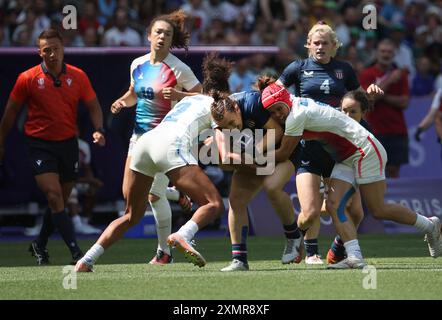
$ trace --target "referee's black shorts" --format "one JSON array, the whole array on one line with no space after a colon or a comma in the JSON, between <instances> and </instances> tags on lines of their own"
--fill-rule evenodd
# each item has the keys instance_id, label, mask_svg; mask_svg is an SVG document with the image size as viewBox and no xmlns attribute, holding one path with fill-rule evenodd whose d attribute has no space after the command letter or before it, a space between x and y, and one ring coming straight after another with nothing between
<instances>
[{"instance_id":1,"label":"referee's black shorts","mask_svg":"<svg viewBox=\"0 0 442 320\"><path fill-rule=\"evenodd\" d=\"M68 182L75 181L77 178L79 167L79 150L77 137L73 137L66 140L58 141L48 141L33 137L27 136L26 139L28 147L30 161L34 176L46 173L58 173L61 182Z\"/></svg>"}]
</instances>

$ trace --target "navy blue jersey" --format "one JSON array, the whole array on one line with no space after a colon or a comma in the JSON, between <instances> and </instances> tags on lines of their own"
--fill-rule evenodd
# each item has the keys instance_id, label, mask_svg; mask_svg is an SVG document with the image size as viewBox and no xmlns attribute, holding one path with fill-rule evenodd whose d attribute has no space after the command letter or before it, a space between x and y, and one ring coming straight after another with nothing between
<instances>
[{"instance_id":1,"label":"navy blue jersey","mask_svg":"<svg viewBox=\"0 0 442 320\"><path fill-rule=\"evenodd\" d=\"M237 102L241 111L243 125L243 129L247 128L252 129L262 129L269 119L271 115L264 108L261 102L261 95L259 91L245 91L237 93L231 95L230 98Z\"/></svg>"},{"instance_id":2,"label":"navy blue jersey","mask_svg":"<svg viewBox=\"0 0 442 320\"><path fill-rule=\"evenodd\" d=\"M279 79L287 88L294 85L295 93L296 96L307 97L327 104L336 108L339 107L341 99L347 92L357 89L360 85L353 69L349 63L332 59L328 64L322 64L316 61L312 58L308 58L303 60L296 60L286 67Z\"/></svg>"}]
</instances>

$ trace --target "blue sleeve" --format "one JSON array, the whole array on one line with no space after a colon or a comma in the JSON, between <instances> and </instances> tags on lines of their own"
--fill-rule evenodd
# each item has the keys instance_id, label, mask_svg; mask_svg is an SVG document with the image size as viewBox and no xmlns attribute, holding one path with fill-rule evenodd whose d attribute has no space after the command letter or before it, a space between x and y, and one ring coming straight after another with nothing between
<instances>
[{"instance_id":1,"label":"blue sleeve","mask_svg":"<svg viewBox=\"0 0 442 320\"><path fill-rule=\"evenodd\" d=\"M259 98L258 103L253 104L252 110L253 118L256 124L256 128L263 128L270 118L270 113L264 109L264 108L261 103L261 101Z\"/></svg>"},{"instance_id":2,"label":"blue sleeve","mask_svg":"<svg viewBox=\"0 0 442 320\"><path fill-rule=\"evenodd\" d=\"M350 64L346 63L345 64L345 86L348 91L352 91L358 89L360 86L357 76L353 68Z\"/></svg>"},{"instance_id":3,"label":"blue sleeve","mask_svg":"<svg viewBox=\"0 0 442 320\"><path fill-rule=\"evenodd\" d=\"M295 84L295 88L296 86L297 88L300 81L300 79L299 75L301 70L303 60L295 60L286 67L282 73L278 80L282 82L286 88L288 88L293 85Z\"/></svg>"}]
</instances>

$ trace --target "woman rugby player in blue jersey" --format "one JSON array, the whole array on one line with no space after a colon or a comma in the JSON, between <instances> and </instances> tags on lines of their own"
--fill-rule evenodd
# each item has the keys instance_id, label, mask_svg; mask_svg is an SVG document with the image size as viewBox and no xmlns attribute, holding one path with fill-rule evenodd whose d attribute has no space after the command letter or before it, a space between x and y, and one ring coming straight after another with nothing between
<instances>
[{"instance_id":1,"label":"woman rugby player in blue jersey","mask_svg":"<svg viewBox=\"0 0 442 320\"><path fill-rule=\"evenodd\" d=\"M203 130L213 128L214 124L211 114L211 106L214 100L208 95L200 94L183 98L164 118L160 124L140 137L134 149L127 182L127 195L125 215L113 221L106 229L97 241L77 264L75 268L76 272L90 272L97 259L103 254L105 250L123 237L127 230L137 224L143 217L147 204L145 200L155 177L158 172L163 172L175 186L187 194L197 203L199 207L188 222L181 227L177 232L170 235L167 240L168 245L175 247L182 252L190 262L200 267L206 264L204 257L192 246L191 241L198 231L220 216L224 211L223 202L216 188L204 172L198 165L198 161L192 151ZM208 56L203 63L204 78L203 89L204 93L209 93L213 90L228 92L228 78L230 74L230 62L213 56Z\"/></svg>"}]
</instances>

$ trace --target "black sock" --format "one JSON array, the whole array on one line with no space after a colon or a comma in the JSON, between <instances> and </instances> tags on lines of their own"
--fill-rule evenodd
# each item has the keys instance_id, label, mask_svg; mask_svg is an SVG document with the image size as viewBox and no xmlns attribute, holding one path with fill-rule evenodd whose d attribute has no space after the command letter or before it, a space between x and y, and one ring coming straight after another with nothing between
<instances>
[{"instance_id":1,"label":"black sock","mask_svg":"<svg viewBox=\"0 0 442 320\"><path fill-rule=\"evenodd\" d=\"M39 235L36 239L38 246L42 248L46 248L49 237L51 236L54 231L54 225L53 223L51 209L47 208L43 216L43 221L41 229Z\"/></svg>"},{"instance_id":2,"label":"black sock","mask_svg":"<svg viewBox=\"0 0 442 320\"><path fill-rule=\"evenodd\" d=\"M296 220L295 222L289 225L283 225L285 235L287 239L298 239L301 235L300 231L298 228Z\"/></svg>"},{"instance_id":3,"label":"black sock","mask_svg":"<svg viewBox=\"0 0 442 320\"><path fill-rule=\"evenodd\" d=\"M63 211L58 213L52 214L52 217L54 225L57 228L66 244L71 252L72 255L77 253L81 251L76 241L74 229L72 221L70 217L64 209Z\"/></svg>"},{"instance_id":4,"label":"black sock","mask_svg":"<svg viewBox=\"0 0 442 320\"><path fill-rule=\"evenodd\" d=\"M337 236L336 236L332 244L331 249L335 255L340 256L344 256L346 252L342 240L339 235Z\"/></svg>"},{"instance_id":5,"label":"black sock","mask_svg":"<svg viewBox=\"0 0 442 320\"><path fill-rule=\"evenodd\" d=\"M317 239L307 239L309 240L304 240L304 243L306 251L306 255L309 257L314 255L318 255L318 243Z\"/></svg>"}]
</instances>

